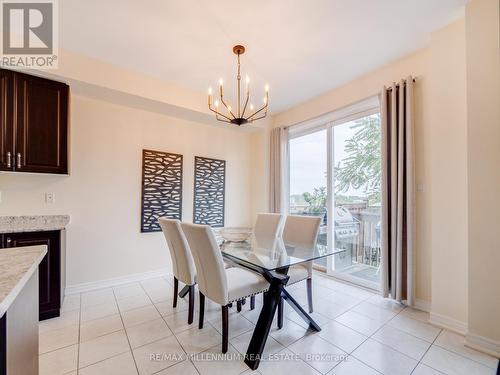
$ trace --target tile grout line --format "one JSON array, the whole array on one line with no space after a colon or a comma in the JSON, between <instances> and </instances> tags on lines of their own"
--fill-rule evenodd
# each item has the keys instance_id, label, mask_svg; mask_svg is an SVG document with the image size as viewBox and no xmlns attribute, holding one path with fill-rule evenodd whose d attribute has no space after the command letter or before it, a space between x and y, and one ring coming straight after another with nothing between
<instances>
[{"instance_id":1,"label":"tile grout line","mask_svg":"<svg viewBox=\"0 0 500 375\"><path fill-rule=\"evenodd\" d=\"M478 364L492 369L495 370L495 368L493 368L483 363L471 358L466 356L462 354L449 349L441 345L434 343L430 346L435 346L446 351L463 358L474 362ZM437 339L442 333L446 331L445 329L441 329L441 331L438 336L437 336L435 341L437 341Z\"/></svg>"},{"instance_id":2,"label":"tile grout line","mask_svg":"<svg viewBox=\"0 0 500 375\"><path fill-rule=\"evenodd\" d=\"M115 300L115 302L117 305L118 311L123 328L124 331L127 339L128 344L130 349L130 353L134 362L135 367L137 372L137 374L139 374L139 370L137 365L135 357L133 354L132 345L131 347L129 336L128 338L128 333L124 324L121 310L118 304L118 301L113 287L111 287L112 292ZM119 353L122 354L124 353Z\"/></svg>"},{"instance_id":3,"label":"tile grout line","mask_svg":"<svg viewBox=\"0 0 500 375\"><path fill-rule=\"evenodd\" d=\"M193 366L199 375L201 375L201 374L198 369L194 364L188 357L188 354L178 339L175 333L170 327L167 322L164 318L165 318L158 309L157 307L149 295L144 287L140 281L139 284L144 291L151 302L156 311L158 312L161 318L167 326L171 332L173 337L174 337L177 342L179 346L186 356L186 360L190 362ZM185 361L181 361L175 363L160 370L153 374L163 371L176 365L177 364L184 362ZM163 339L160 339L156 341L159 341ZM168 284L168 280L164 279L166 280ZM170 283L168 285L172 286ZM134 356L134 360L135 362L135 358Z\"/></svg>"},{"instance_id":4,"label":"tile grout line","mask_svg":"<svg viewBox=\"0 0 500 375\"><path fill-rule=\"evenodd\" d=\"M76 372L77 370L77 375L80 373L79 369L80 353L80 344L81 326L81 301L82 297L80 292L79 297L79 303L80 307L79 312L78 331L78 339L77 346L78 351L77 354L77 367Z\"/></svg>"},{"instance_id":5,"label":"tile grout line","mask_svg":"<svg viewBox=\"0 0 500 375\"><path fill-rule=\"evenodd\" d=\"M426 364L422 362L422 360L430 349L431 349L437 339L443 330L441 328L439 333L435 338L431 344L422 356L420 360L418 362L414 369L412 370L411 374L413 374L413 373L420 363L433 369L441 373L442 372L438 370L433 368L434 367L429 366Z\"/></svg>"},{"instance_id":6,"label":"tile grout line","mask_svg":"<svg viewBox=\"0 0 500 375\"><path fill-rule=\"evenodd\" d=\"M378 373L382 374L382 373L370 365L358 358L353 355L354 352L365 343L383 327L388 324L388 322L394 318L402 312L406 307L404 307L392 317L387 321L378 329L371 335L362 335L366 336L366 339L364 340L349 353L348 356L351 356L365 365ZM343 325L343 326L352 330L355 332L363 334L339 322L334 319L333 320L339 324ZM351 311L351 310L358 305L354 306L350 309L347 311ZM373 305L376 307L381 309L385 309L384 308L377 306ZM386 309L384 310L388 310L390 309ZM371 298L370 296L368 299ZM383 345L385 344L380 343ZM400 353L399 351L396 352ZM362 315L364 314L359 314Z\"/></svg>"}]
</instances>

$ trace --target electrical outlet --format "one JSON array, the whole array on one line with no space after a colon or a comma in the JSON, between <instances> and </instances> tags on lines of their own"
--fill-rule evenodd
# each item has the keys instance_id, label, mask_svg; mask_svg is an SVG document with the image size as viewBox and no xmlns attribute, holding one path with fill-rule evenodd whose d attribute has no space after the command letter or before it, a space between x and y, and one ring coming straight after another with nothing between
<instances>
[{"instance_id":1,"label":"electrical outlet","mask_svg":"<svg viewBox=\"0 0 500 375\"><path fill-rule=\"evenodd\" d=\"M45 195L45 202L48 204L53 204L55 201L55 194L52 192L46 192Z\"/></svg>"}]
</instances>

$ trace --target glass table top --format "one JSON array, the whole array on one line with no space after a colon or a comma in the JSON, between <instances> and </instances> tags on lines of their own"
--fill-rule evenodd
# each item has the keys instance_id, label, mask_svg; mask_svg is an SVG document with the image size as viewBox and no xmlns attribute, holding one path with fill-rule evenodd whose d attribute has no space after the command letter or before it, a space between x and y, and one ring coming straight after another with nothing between
<instances>
[{"instance_id":1,"label":"glass table top","mask_svg":"<svg viewBox=\"0 0 500 375\"><path fill-rule=\"evenodd\" d=\"M224 241L220 246L221 252L226 258L245 263L268 271L272 271L324 257L329 256L342 251L328 250L327 246L317 244L314 248L310 248L299 246L285 245L281 238L273 240L259 240L253 235L247 240L242 242Z\"/></svg>"}]
</instances>

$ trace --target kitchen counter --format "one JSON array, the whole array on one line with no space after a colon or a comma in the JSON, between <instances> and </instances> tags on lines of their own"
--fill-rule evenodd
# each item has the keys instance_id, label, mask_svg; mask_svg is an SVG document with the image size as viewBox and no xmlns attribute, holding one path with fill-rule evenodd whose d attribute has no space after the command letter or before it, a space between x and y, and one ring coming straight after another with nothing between
<instances>
[{"instance_id":1,"label":"kitchen counter","mask_svg":"<svg viewBox=\"0 0 500 375\"><path fill-rule=\"evenodd\" d=\"M32 215L28 216L0 216L0 233L30 232L60 230L64 229L70 221L69 215Z\"/></svg>"},{"instance_id":2,"label":"kitchen counter","mask_svg":"<svg viewBox=\"0 0 500 375\"><path fill-rule=\"evenodd\" d=\"M38 266L47 252L47 245L12 248L0 250L0 317L2 317L9 308L27 282L38 268Z\"/></svg>"},{"instance_id":3,"label":"kitchen counter","mask_svg":"<svg viewBox=\"0 0 500 375\"><path fill-rule=\"evenodd\" d=\"M38 318L39 312L39 292L38 287L39 265L47 253L47 245L32 246L0 249L0 374L11 375L39 375L39 363L38 358L39 346Z\"/></svg>"}]
</instances>

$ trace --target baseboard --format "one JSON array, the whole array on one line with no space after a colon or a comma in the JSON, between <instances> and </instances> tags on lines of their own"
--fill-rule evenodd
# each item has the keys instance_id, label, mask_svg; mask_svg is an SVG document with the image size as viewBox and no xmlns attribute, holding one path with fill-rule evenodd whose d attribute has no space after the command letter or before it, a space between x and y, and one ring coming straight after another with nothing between
<instances>
[{"instance_id":1,"label":"baseboard","mask_svg":"<svg viewBox=\"0 0 500 375\"><path fill-rule=\"evenodd\" d=\"M65 291L65 295L69 295L79 293L100 289L124 284L140 281L157 277L164 277L170 275L169 269L158 269L160 270L151 271L124 276L107 279L91 282L77 284L66 286Z\"/></svg>"},{"instance_id":2,"label":"baseboard","mask_svg":"<svg viewBox=\"0 0 500 375\"><path fill-rule=\"evenodd\" d=\"M473 349L477 350L495 357L500 359L500 341L496 341L488 338L473 334L468 333L465 338L465 346L469 347Z\"/></svg>"},{"instance_id":3,"label":"baseboard","mask_svg":"<svg viewBox=\"0 0 500 375\"><path fill-rule=\"evenodd\" d=\"M436 313L431 311L430 314L429 323L439 327L444 328L457 333L464 335L467 333L467 323L451 318L447 316Z\"/></svg>"},{"instance_id":4,"label":"baseboard","mask_svg":"<svg viewBox=\"0 0 500 375\"><path fill-rule=\"evenodd\" d=\"M416 299L413 307L419 310L426 312L430 312L431 310L431 305L429 301L418 299Z\"/></svg>"}]
</instances>

